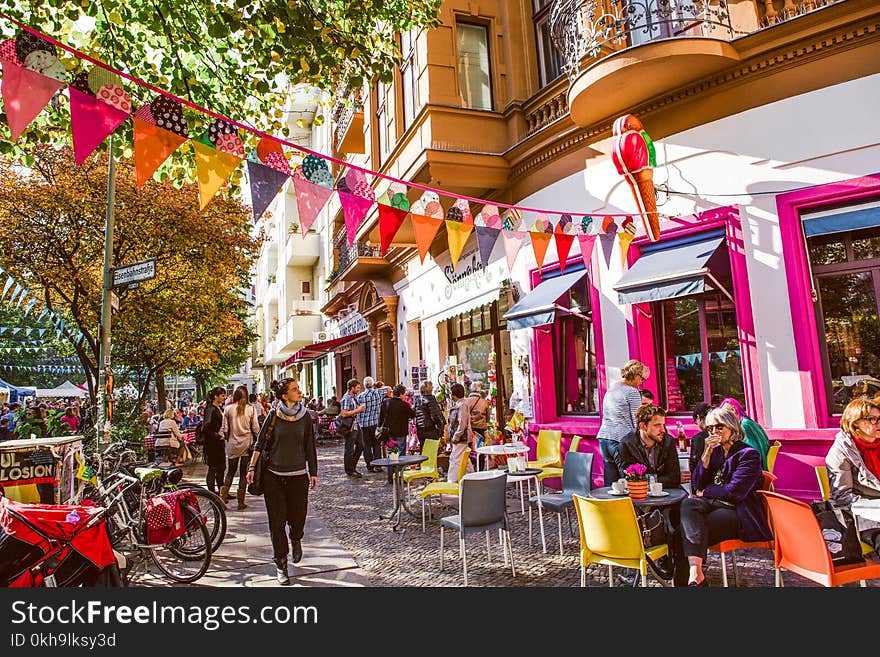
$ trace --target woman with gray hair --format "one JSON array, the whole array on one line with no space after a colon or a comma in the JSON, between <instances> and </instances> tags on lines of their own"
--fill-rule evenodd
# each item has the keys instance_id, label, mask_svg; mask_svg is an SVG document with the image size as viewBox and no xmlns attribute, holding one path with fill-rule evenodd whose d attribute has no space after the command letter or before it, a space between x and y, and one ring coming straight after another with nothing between
<instances>
[{"instance_id":1,"label":"woman with gray hair","mask_svg":"<svg viewBox=\"0 0 880 657\"><path fill-rule=\"evenodd\" d=\"M691 484L695 497L684 499L681 508L681 534L684 554L687 558L689 569L689 586L708 586L702 567L707 555L708 546L723 540L765 541L773 539L763 502L757 491L762 487L763 477L760 453L742 441L744 436L737 413L727 408L715 408L706 417L705 428L708 432L703 452L694 470Z\"/></svg>"},{"instance_id":2,"label":"woman with gray hair","mask_svg":"<svg viewBox=\"0 0 880 657\"><path fill-rule=\"evenodd\" d=\"M638 360L629 360L621 369L621 380L614 385L610 386L604 397L602 407L602 421L597 435L604 464L604 485L609 486L622 476L617 464L620 441L628 434L638 429L635 419L635 412L643 402L639 388L650 375L650 369Z\"/></svg>"}]
</instances>

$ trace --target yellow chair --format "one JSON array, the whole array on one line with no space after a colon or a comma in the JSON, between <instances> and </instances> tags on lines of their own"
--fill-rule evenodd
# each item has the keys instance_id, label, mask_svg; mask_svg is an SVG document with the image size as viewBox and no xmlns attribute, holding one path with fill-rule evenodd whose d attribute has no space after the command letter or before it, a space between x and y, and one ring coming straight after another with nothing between
<instances>
[{"instance_id":1,"label":"yellow chair","mask_svg":"<svg viewBox=\"0 0 880 657\"><path fill-rule=\"evenodd\" d=\"M831 491L829 478L826 466L815 466L815 470L819 486L822 501L828 501L831 497ZM863 555L869 555L874 551L872 547L863 541L860 541Z\"/></svg>"},{"instance_id":2,"label":"yellow chair","mask_svg":"<svg viewBox=\"0 0 880 657\"><path fill-rule=\"evenodd\" d=\"M774 467L777 456L779 451L781 447L781 443L778 439L771 444L771 445L768 451L767 458L767 471L774 475ZM769 490L774 490L772 483Z\"/></svg>"},{"instance_id":3,"label":"yellow chair","mask_svg":"<svg viewBox=\"0 0 880 657\"><path fill-rule=\"evenodd\" d=\"M537 478L539 483L548 478L561 478L563 474L563 467L551 466L543 467L542 472ZM577 452L581 441L583 440L582 436L574 435L567 452Z\"/></svg>"},{"instance_id":4,"label":"yellow chair","mask_svg":"<svg viewBox=\"0 0 880 657\"><path fill-rule=\"evenodd\" d=\"M537 439L536 456L536 461L528 461L528 467L533 468L562 467L561 442L563 433L559 430L539 430Z\"/></svg>"},{"instance_id":5,"label":"yellow chair","mask_svg":"<svg viewBox=\"0 0 880 657\"><path fill-rule=\"evenodd\" d=\"M458 482L431 482L422 489L420 494L422 503L422 528L424 533L426 531L425 516L425 499L434 496L450 495L455 496L459 496L459 483L466 473L471 449L466 447L459 465L458 478ZM429 498L429 506L431 502Z\"/></svg>"},{"instance_id":6,"label":"yellow chair","mask_svg":"<svg viewBox=\"0 0 880 657\"><path fill-rule=\"evenodd\" d=\"M428 460L421 463L418 469L403 471L403 481L407 484L406 492L408 498L410 495L410 482L417 479L437 479L439 476L437 465L437 460L439 448L439 439L426 439L422 447L421 454L428 457Z\"/></svg>"},{"instance_id":7,"label":"yellow chair","mask_svg":"<svg viewBox=\"0 0 880 657\"><path fill-rule=\"evenodd\" d=\"M609 586L613 588L613 566L638 569L642 576L642 587L647 586L648 557L655 560L667 555L669 551L668 546L664 544L646 549L643 544L640 530L632 501L627 497L611 500L599 500L585 497L575 494L573 498L579 526L581 547L580 554L581 586L586 587L586 566L595 563L608 566L608 576Z\"/></svg>"}]
</instances>

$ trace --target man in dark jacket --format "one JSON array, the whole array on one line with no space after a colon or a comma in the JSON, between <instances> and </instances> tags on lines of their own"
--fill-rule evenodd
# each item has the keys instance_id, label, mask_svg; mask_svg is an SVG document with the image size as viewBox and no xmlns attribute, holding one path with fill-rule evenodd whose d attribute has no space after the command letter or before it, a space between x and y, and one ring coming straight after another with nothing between
<instances>
[{"instance_id":1,"label":"man in dark jacket","mask_svg":"<svg viewBox=\"0 0 880 657\"><path fill-rule=\"evenodd\" d=\"M446 422L439 404L433 394L433 383L425 380L420 387L420 394L415 403L415 414L417 434L421 449L426 439L437 439L441 436Z\"/></svg>"},{"instance_id":2,"label":"man in dark jacket","mask_svg":"<svg viewBox=\"0 0 880 657\"><path fill-rule=\"evenodd\" d=\"M409 429L409 420L415 416L415 410L402 398L406 391L405 386L398 384L392 390L392 397L383 400L380 408L379 425L387 427L386 438L389 443L392 439L399 447L400 455L406 455L406 446ZM388 483L392 483L393 468L388 467Z\"/></svg>"}]
</instances>

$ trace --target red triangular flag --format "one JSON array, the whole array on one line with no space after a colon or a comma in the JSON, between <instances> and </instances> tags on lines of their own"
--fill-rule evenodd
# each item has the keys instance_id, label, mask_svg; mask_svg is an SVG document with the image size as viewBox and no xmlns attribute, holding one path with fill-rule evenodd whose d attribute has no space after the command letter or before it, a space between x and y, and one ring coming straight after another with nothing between
<instances>
[{"instance_id":1,"label":"red triangular flag","mask_svg":"<svg viewBox=\"0 0 880 657\"><path fill-rule=\"evenodd\" d=\"M384 257L394 238L400 227L406 218L408 211L403 209L379 203L378 205L380 234L381 242L381 255Z\"/></svg>"},{"instance_id":2,"label":"red triangular flag","mask_svg":"<svg viewBox=\"0 0 880 657\"><path fill-rule=\"evenodd\" d=\"M0 86L12 140L17 140L23 132L50 101L54 95L65 83L41 74L8 61L3 61L3 77Z\"/></svg>"},{"instance_id":3,"label":"red triangular flag","mask_svg":"<svg viewBox=\"0 0 880 657\"><path fill-rule=\"evenodd\" d=\"M128 118L129 114L105 102L71 87L69 90L70 100L71 130L76 164L80 165L118 126Z\"/></svg>"},{"instance_id":4,"label":"red triangular flag","mask_svg":"<svg viewBox=\"0 0 880 657\"><path fill-rule=\"evenodd\" d=\"M142 187L173 152L189 139L147 122L134 115L133 120L134 146L136 174L138 187Z\"/></svg>"},{"instance_id":5,"label":"red triangular flag","mask_svg":"<svg viewBox=\"0 0 880 657\"><path fill-rule=\"evenodd\" d=\"M304 237L334 191L332 188L317 185L294 173L293 178L293 185L295 190L300 226ZM297 171L302 171L298 166Z\"/></svg>"},{"instance_id":6,"label":"red triangular flag","mask_svg":"<svg viewBox=\"0 0 880 657\"><path fill-rule=\"evenodd\" d=\"M416 214L411 214L415 238L418 248L420 257L422 264L429 250L430 246L440 227L445 221L441 218L437 218Z\"/></svg>"},{"instance_id":7,"label":"red triangular flag","mask_svg":"<svg viewBox=\"0 0 880 657\"><path fill-rule=\"evenodd\" d=\"M564 274L566 262L574 239L574 235L564 233L557 225L554 235L560 268L560 272Z\"/></svg>"}]
</instances>

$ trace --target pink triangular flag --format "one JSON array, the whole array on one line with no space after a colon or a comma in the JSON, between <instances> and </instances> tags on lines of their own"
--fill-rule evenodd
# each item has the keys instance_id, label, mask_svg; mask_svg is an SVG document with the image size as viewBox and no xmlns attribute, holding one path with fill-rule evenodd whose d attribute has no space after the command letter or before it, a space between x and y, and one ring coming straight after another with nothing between
<instances>
[{"instance_id":1,"label":"pink triangular flag","mask_svg":"<svg viewBox=\"0 0 880 657\"><path fill-rule=\"evenodd\" d=\"M374 201L368 198L340 190L338 192L343 211L349 246L353 246L357 231Z\"/></svg>"},{"instance_id":2,"label":"pink triangular flag","mask_svg":"<svg viewBox=\"0 0 880 657\"><path fill-rule=\"evenodd\" d=\"M15 141L49 102L57 91L64 86L64 82L46 76L8 61L3 61L3 78L0 86L12 140Z\"/></svg>"},{"instance_id":3,"label":"pink triangular flag","mask_svg":"<svg viewBox=\"0 0 880 657\"><path fill-rule=\"evenodd\" d=\"M522 246L526 233L518 231L502 230L503 242L508 264L509 270L512 271L517 256Z\"/></svg>"},{"instance_id":4,"label":"pink triangular flag","mask_svg":"<svg viewBox=\"0 0 880 657\"><path fill-rule=\"evenodd\" d=\"M584 234L578 234L577 236L580 246L581 254L588 272L590 270L592 254L594 247L597 235L593 234L586 235Z\"/></svg>"},{"instance_id":5,"label":"pink triangular flag","mask_svg":"<svg viewBox=\"0 0 880 657\"><path fill-rule=\"evenodd\" d=\"M332 194L334 189L318 185L298 176L294 172L293 179L293 184L295 191L299 216L299 222L304 237Z\"/></svg>"},{"instance_id":6,"label":"pink triangular flag","mask_svg":"<svg viewBox=\"0 0 880 657\"><path fill-rule=\"evenodd\" d=\"M76 164L80 165L118 126L128 118L129 114L96 98L71 87L69 90L70 100L71 130Z\"/></svg>"}]
</instances>

